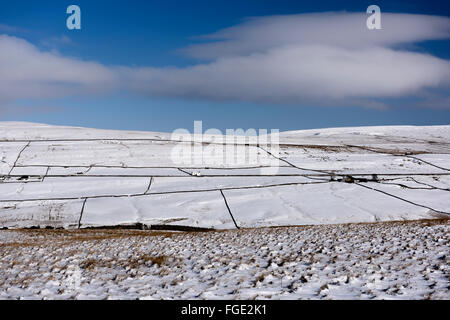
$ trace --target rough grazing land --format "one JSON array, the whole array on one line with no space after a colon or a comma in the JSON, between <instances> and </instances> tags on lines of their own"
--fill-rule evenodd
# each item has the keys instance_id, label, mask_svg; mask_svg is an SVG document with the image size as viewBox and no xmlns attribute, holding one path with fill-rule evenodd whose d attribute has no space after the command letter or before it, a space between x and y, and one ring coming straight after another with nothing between
<instances>
[{"instance_id":1,"label":"rough grazing land","mask_svg":"<svg viewBox=\"0 0 450 320\"><path fill-rule=\"evenodd\" d=\"M149 231L117 230L54 230L0 231L0 299L7 299L196 299L450 299L449 240L450 220L430 220L426 221L268 228L199 233L168 233Z\"/></svg>"}]
</instances>

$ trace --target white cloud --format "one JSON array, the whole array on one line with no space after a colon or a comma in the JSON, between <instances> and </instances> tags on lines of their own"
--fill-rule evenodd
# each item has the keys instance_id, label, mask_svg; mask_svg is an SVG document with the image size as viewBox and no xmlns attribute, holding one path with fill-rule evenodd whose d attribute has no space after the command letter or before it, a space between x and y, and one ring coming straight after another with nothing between
<instances>
[{"instance_id":1,"label":"white cloud","mask_svg":"<svg viewBox=\"0 0 450 320\"><path fill-rule=\"evenodd\" d=\"M398 51L380 47L360 49L352 49L321 45L298 45L272 49L267 52L222 58L214 62L181 69L175 68L158 69L152 68L129 69L125 72L129 78L128 84L136 90L153 95L228 100L242 100L262 102L277 102L290 103L301 102L305 99L311 101L357 98L395 97L412 94L426 87L436 87L448 80L450 62L423 54Z\"/></svg>"},{"instance_id":2,"label":"white cloud","mask_svg":"<svg viewBox=\"0 0 450 320\"><path fill-rule=\"evenodd\" d=\"M65 35L61 35L63 36L55 37L51 37L47 39L45 39L41 41L41 45L47 47L52 48L56 48L60 46L62 46L73 45L74 43L71 38Z\"/></svg>"},{"instance_id":3,"label":"white cloud","mask_svg":"<svg viewBox=\"0 0 450 320\"><path fill-rule=\"evenodd\" d=\"M382 30L368 30L366 26L366 20L368 16L364 13L327 12L320 13L261 17L248 19L243 23L206 36L196 37L200 40L209 40L214 42L192 45L180 51L193 57L205 59L216 59L220 57L251 54L257 52L264 52L270 49L294 45L325 45L356 49L362 49L368 47L388 47L427 40L449 39L450 35L450 19L445 17L422 15L381 13L382 25Z\"/></svg>"},{"instance_id":4,"label":"white cloud","mask_svg":"<svg viewBox=\"0 0 450 320\"><path fill-rule=\"evenodd\" d=\"M129 86L139 92L151 95L220 100L233 100L276 103L331 105L361 105L367 107L386 107L376 98L389 98L422 94L429 88L448 88L450 76L450 62L427 54L398 49L398 46L426 40L450 39L450 19L445 17L382 13L382 30L367 30L366 25L366 15L354 13L319 13L284 16L275 16L250 19L239 25L199 38L211 42L193 45L181 50L187 55L208 61L186 68L146 68L122 70Z\"/></svg>"},{"instance_id":5,"label":"white cloud","mask_svg":"<svg viewBox=\"0 0 450 320\"><path fill-rule=\"evenodd\" d=\"M28 31L29 30L21 28L14 26L8 25L0 23L0 32L11 33L27 33Z\"/></svg>"},{"instance_id":6,"label":"white cloud","mask_svg":"<svg viewBox=\"0 0 450 320\"><path fill-rule=\"evenodd\" d=\"M381 108L386 106L377 99L403 97L426 96L430 87L449 91L450 77L450 61L420 52L414 52L403 47L424 40L450 39L450 19L446 17L382 13L382 30L367 30L365 13L318 13L283 16L252 18L239 25L199 38L209 42L193 45L182 50L186 55L202 60L195 65L183 68L170 67L164 68L143 67L133 68L123 66L107 67L95 62L87 62L43 51L21 39L0 34L0 100L9 101L20 98L53 97L74 94L86 94L101 93L121 88L144 95L199 99L245 101L256 102L345 106L352 105ZM434 101L448 101L447 96L433 96Z\"/></svg>"},{"instance_id":7,"label":"white cloud","mask_svg":"<svg viewBox=\"0 0 450 320\"><path fill-rule=\"evenodd\" d=\"M77 59L64 57L53 52L44 52L23 39L0 34L0 100L7 101L18 99L49 98L79 94L92 94L106 91L114 86L117 80L116 72L98 63L81 61Z\"/></svg>"}]
</instances>

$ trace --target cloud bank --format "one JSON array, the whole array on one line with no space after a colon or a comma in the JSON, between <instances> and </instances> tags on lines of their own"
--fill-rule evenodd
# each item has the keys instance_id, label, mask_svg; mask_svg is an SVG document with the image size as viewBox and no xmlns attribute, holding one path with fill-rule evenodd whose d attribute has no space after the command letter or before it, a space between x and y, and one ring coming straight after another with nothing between
<instances>
[{"instance_id":1,"label":"cloud bank","mask_svg":"<svg viewBox=\"0 0 450 320\"><path fill-rule=\"evenodd\" d=\"M226 100L238 100L277 103L297 103L303 100L330 101L354 98L367 98L396 97L413 94L427 87L435 87L448 82L450 62L427 55L410 52L404 52L378 47L363 49L351 49L322 45L292 45L246 56L236 56L219 59L212 63L182 69L170 68L165 69L145 68L128 70L124 72L129 78L128 84L135 90L151 95Z\"/></svg>"},{"instance_id":2,"label":"cloud bank","mask_svg":"<svg viewBox=\"0 0 450 320\"><path fill-rule=\"evenodd\" d=\"M116 72L98 63L88 62L61 56L53 52L44 52L28 42L22 39L5 35L0 35L0 101L11 101L17 99L29 99L63 97L68 95L89 94L98 94L112 89L118 81Z\"/></svg>"},{"instance_id":3,"label":"cloud bank","mask_svg":"<svg viewBox=\"0 0 450 320\"><path fill-rule=\"evenodd\" d=\"M382 30L367 30L366 25L367 14L361 13L317 13L294 15L251 18L238 25L204 36L196 37L203 42L180 50L184 54L198 60L197 64L182 68L173 67L161 68L146 67L134 68L123 66L107 67L95 62L87 62L42 51L22 39L0 35L0 100L49 97L73 94L95 94L120 89L125 89L141 95L228 101L240 101L303 105L309 104L322 105L380 107L385 106L377 99L426 96L429 89L438 89L448 92L450 84L450 61L410 49L413 44L423 41L450 39L450 18L420 15L382 13ZM433 95L433 106L441 106L448 101L448 95L440 96Z\"/></svg>"},{"instance_id":4,"label":"cloud bank","mask_svg":"<svg viewBox=\"0 0 450 320\"><path fill-rule=\"evenodd\" d=\"M205 59L215 59L228 56L247 55L257 52L264 52L271 49L294 45L324 45L352 49L361 49L369 47L391 47L401 44L413 43L428 40L448 39L450 35L450 18L444 17L423 15L405 14L382 13L382 30L368 30L366 26L367 15L362 13L326 12L320 13L274 16L250 18L243 23L217 32L213 34L197 37L200 40L215 41L210 43L192 45L180 51L193 57Z\"/></svg>"},{"instance_id":5,"label":"cloud bank","mask_svg":"<svg viewBox=\"0 0 450 320\"><path fill-rule=\"evenodd\" d=\"M376 98L393 98L420 94L428 88L449 87L450 65L449 61L425 54L398 48L422 41L450 38L450 19L446 17L382 13L382 30L367 30L366 25L367 15L358 13L316 13L284 16L274 16L249 19L242 24L197 38L209 42L190 46L180 51L204 62L187 68L169 68L163 69L147 68L135 69L128 72L129 84L137 91L151 95L172 96L184 98L198 98L216 100L231 100L276 103L332 105L360 105L368 107L384 107Z\"/></svg>"}]
</instances>

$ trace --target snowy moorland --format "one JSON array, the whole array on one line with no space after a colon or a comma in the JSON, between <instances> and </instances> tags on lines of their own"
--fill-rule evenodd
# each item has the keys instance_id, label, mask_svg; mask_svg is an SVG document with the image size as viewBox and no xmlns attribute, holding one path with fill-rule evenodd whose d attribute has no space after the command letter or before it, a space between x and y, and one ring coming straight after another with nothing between
<instances>
[{"instance_id":1,"label":"snowy moorland","mask_svg":"<svg viewBox=\"0 0 450 320\"><path fill-rule=\"evenodd\" d=\"M423 221L389 222L358 224L265 228L190 233L131 230L8 230L0 232L0 299L450 299L449 237L450 225L449 219Z\"/></svg>"},{"instance_id":2,"label":"snowy moorland","mask_svg":"<svg viewBox=\"0 0 450 320\"><path fill-rule=\"evenodd\" d=\"M256 163L229 162L223 153L211 152L211 146L228 145L209 141L178 139L167 133L113 131L0 121L0 229L0 259L0 299L116 299L371 299L449 299L450 157L450 126L416 127L405 126L322 129L280 133L277 152L270 146L257 143L238 143L236 155L255 154ZM177 146L197 148L193 155L195 161L182 164L172 155Z\"/></svg>"},{"instance_id":3,"label":"snowy moorland","mask_svg":"<svg viewBox=\"0 0 450 320\"><path fill-rule=\"evenodd\" d=\"M279 139L279 152L276 156L265 146L250 143L241 145L240 153L257 153L257 161L247 164L226 162L223 154L208 153L204 142L180 142L167 133L115 131L42 125L28 123L0 122L0 228L15 228L44 227L73 229L91 227L139 225L144 228L172 228L183 227L217 229L231 229L235 228L427 219L448 217L450 210L450 126L415 127L411 126L344 128L295 131L281 133ZM172 159L172 151L182 143L204 148L194 156L205 161L181 165Z\"/></svg>"}]
</instances>

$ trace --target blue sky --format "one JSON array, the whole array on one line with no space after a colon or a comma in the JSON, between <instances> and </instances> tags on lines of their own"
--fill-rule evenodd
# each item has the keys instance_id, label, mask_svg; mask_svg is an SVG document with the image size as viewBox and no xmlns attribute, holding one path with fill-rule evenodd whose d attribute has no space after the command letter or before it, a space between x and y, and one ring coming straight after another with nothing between
<instances>
[{"instance_id":1,"label":"blue sky","mask_svg":"<svg viewBox=\"0 0 450 320\"><path fill-rule=\"evenodd\" d=\"M0 1L0 33L23 41L42 53L51 52L56 56L79 61L92 61L100 65L102 71L124 67L139 70L151 67L144 78L166 85L155 90L150 84L145 88L122 90L122 86L92 92L63 90L61 94L40 96L33 94L0 99L0 119L105 128L159 131L171 131L177 128L192 128L194 120L204 120L203 128L261 128L287 130L343 126L388 125L421 125L450 124L448 72L446 61L450 60L450 40L445 37L437 40L433 38L401 44L395 49L424 54L423 60L433 67L438 62L425 59L430 55L440 60L442 75L437 79L427 79L406 89L399 86L398 91L388 95L386 88L380 88L380 94L367 95L365 88L357 99L347 97L348 93L332 92L324 99L320 98L319 87L313 98L276 91L273 98L242 94L232 90L224 96L205 95L202 91L207 81L201 82L192 88L190 77L199 75L194 71L184 77L184 70L212 62L198 57L207 47L201 45L209 41L197 37L214 33L229 27L238 26L237 31L231 36L239 38L239 32L246 31L245 18L281 15L277 23L284 25L283 16L334 11L359 12L365 21L367 5L377 4L383 13L409 13L450 17L449 5L441 1L314 1L195 1L29 1ZM65 22L67 17L66 8L71 4L80 5L82 13L82 30L67 30ZM187 54L181 50L196 43L195 54ZM167 65L177 69L169 78L164 75ZM222 84L225 88L235 81L236 73ZM370 108L369 100L384 106ZM221 74L211 82L219 86ZM416 72L434 73L424 67ZM228 57L212 57L214 63ZM243 38L240 43L252 42L252 38ZM243 66L254 62L246 59ZM333 106L334 96L340 97ZM285 31L295 34L296 30L290 29ZM258 30L262 24L250 28ZM242 53L243 60L250 54ZM203 90L212 90L208 84ZM257 46L251 50L261 50ZM215 77L208 72L207 77ZM92 83L83 78L84 83ZM258 86L250 89L258 91Z\"/></svg>"}]
</instances>

